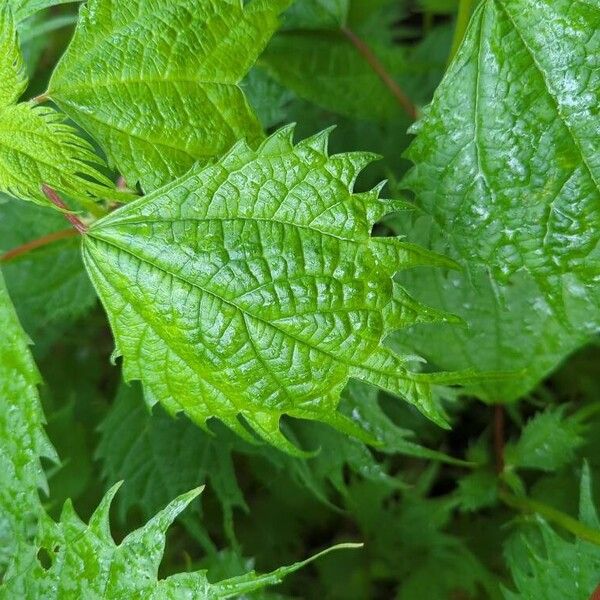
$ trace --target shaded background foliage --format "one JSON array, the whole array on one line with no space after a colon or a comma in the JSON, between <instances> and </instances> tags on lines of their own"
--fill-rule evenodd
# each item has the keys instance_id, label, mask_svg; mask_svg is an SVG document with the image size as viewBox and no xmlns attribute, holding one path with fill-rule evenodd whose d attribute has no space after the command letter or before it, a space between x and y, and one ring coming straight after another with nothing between
<instances>
[{"instance_id":1,"label":"shaded background foliage","mask_svg":"<svg viewBox=\"0 0 600 600\"><path fill-rule=\"evenodd\" d=\"M305 449L321 449L315 457L302 461L265 446L251 446L216 424L210 437L183 417L173 420L158 407L149 415L138 386L121 385L119 371L109 366L113 338L80 262L76 242L69 238L2 266L8 287L23 324L35 343L34 353L45 383L42 392L48 434L63 462L50 468L51 512L55 517L69 497L86 519L112 483L126 481L116 501L116 540L146 520L175 496L206 482L206 492L172 528L161 570L164 575L188 568L207 567L213 580L240 574L255 566L264 572L294 561L340 540L364 540L363 551L330 555L285 582L277 591L257 594L262 598L399 599L501 599L504 590L516 590L511 598L553 598L546 587L536 593L530 583L532 573L541 582L544 573L527 570L532 555L548 556L551 565L584 559L599 582L597 551L572 541L564 530L542 525L502 497L500 480L527 491L531 499L594 525L589 504L579 503L580 479L585 493L600 471L600 345L589 307L575 306L577 328L566 324L539 282L518 271L502 282L484 265L471 265L456 274L422 269L401 277L417 298L463 316L467 326L438 325L433 345L427 325L391 340L395 347L424 355L436 368L528 369L517 382L493 383L459 400L451 390L442 391L453 425L451 432L439 429L408 405L358 382L345 391L342 408L348 415L362 414L386 444L376 450L321 425L287 419L284 433ZM299 139L335 124L332 151L371 150L384 156L358 182L365 189L388 178L387 196L410 196L402 179L412 165L404 155L413 138L407 131L414 119L375 72L352 36L360 36L418 110L430 102L447 68L459 6L454 0L299 0L285 13L281 28L241 85L266 131L297 121ZM76 5L67 4L36 14L21 25L32 95L44 91L51 71L70 38L76 19ZM62 220L39 207L6 199L0 208L0 252L64 227ZM416 210L381 222L378 232L396 232L462 260L461 252L426 212Z\"/></svg>"}]
</instances>

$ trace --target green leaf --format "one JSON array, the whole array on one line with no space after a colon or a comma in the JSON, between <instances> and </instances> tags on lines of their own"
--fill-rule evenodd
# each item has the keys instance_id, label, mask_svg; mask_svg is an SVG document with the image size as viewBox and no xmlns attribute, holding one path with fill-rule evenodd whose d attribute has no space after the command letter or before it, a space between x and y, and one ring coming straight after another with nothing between
<instances>
[{"instance_id":1,"label":"green leaf","mask_svg":"<svg viewBox=\"0 0 600 600\"><path fill-rule=\"evenodd\" d=\"M446 381L447 375L411 373L408 357L399 356L381 344L389 332L413 323L447 318L413 302L393 280L396 271L422 264L449 264L445 259L394 238L370 237L372 225L399 205L379 198L380 186L363 194L352 193L353 180L374 157L363 153L327 156L327 131L293 146L291 127L275 133L255 152L242 142L218 163L207 167L198 166L181 179L93 224L84 240L84 261L108 313L116 340L116 355L123 355L125 379L142 379L149 403L161 402L171 414L183 411L201 427L214 415L241 435L248 435L238 418L239 414L262 438L292 453L297 451L278 430L282 414L326 422L343 431L371 440L356 424L336 411L340 394L350 377L359 378L403 397L436 422L444 424L444 414L432 399L431 384Z\"/></svg>"},{"instance_id":2,"label":"green leaf","mask_svg":"<svg viewBox=\"0 0 600 600\"><path fill-rule=\"evenodd\" d=\"M1 600L16 598L59 600L66 598L101 598L105 600L118 600L124 598L135 600L170 600L188 598L212 600L230 598L279 583L283 577L297 570L318 557L263 575L254 572L217 583L209 583L205 571L181 573L159 580L158 571L164 550L166 531L176 517L197 497L201 490L197 489L178 497L141 528L129 534L119 545L115 544L110 532L109 512L112 501L118 489L118 484L109 491L86 525L79 519L70 502L66 502L59 524L46 517L42 520L39 535L39 548L31 547L17 557L14 569L9 572L0 591ZM42 565L39 557L43 550L51 565ZM358 547L354 544L342 544L329 550Z\"/></svg>"},{"instance_id":3,"label":"green leaf","mask_svg":"<svg viewBox=\"0 0 600 600\"><path fill-rule=\"evenodd\" d=\"M443 369L475 364L486 370L529 368L526 380L482 391L484 398L508 402L528 391L565 356L599 329L600 223L600 165L598 161L598 119L593 108L600 99L600 87L592 64L600 46L600 40L590 33L600 26L600 11L592 3L563 1L485 0L477 10L463 44L424 117L414 130L418 135L407 156L416 164L406 182L431 221L422 225L422 236L410 238L421 243L429 238L431 246L469 264L465 277L443 275L413 280L417 297L439 295L442 308L456 312L472 323L472 332L448 332L447 343L423 353ZM424 348L422 337L412 347L418 350Z\"/></svg>"},{"instance_id":4,"label":"green leaf","mask_svg":"<svg viewBox=\"0 0 600 600\"><path fill-rule=\"evenodd\" d=\"M495 473L481 469L468 474L458 480L458 485L457 496L459 503L460 509L465 512L474 512L497 504L497 493L498 479Z\"/></svg>"},{"instance_id":5,"label":"green leaf","mask_svg":"<svg viewBox=\"0 0 600 600\"><path fill-rule=\"evenodd\" d=\"M21 546L29 539L36 516L41 509L37 488L48 489L40 461L41 457L56 460L55 453L43 430L44 418L37 390L40 377L29 350L29 342L19 323L0 272L0 374L0 582L4 569Z\"/></svg>"},{"instance_id":6,"label":"green leaf","mask_svg":"<svg viewBox=\"0 0 600 600\"><path fill-rule=\"evenodd\" d=\"M159 0L150 3L145 0L89 0L80 12L80 21L71 45L57 67L50 83L49 96L70 116L87 130L104 147L110 161L124 176L130 185L140 182L147 192L184 173L197 161L207 161L229 149L242 136L253 142L262 138L261 129L238 84L249 70L277 27L277 17L289 0L254 0L244 7L239 0L207 0L199 3L192 0Z\"/></svg>"},{"instance_id":7,"label":"green leaf","mask_svg":"<svg viewBox=\"0 0 600 600\"><path fill-rule=\"evenodd\" d=\"M15 197L30 200L43 205L51 205L40 189L45 184L88 205L91 197L112 198L119 196L110 180L98 172L96 167L101 165L100 159L94 154L90 145L77 134L76 130L64 122L64 116L49 108L23 103L0 109L0 190Z\"/></svg>"},{"instance_id":8,"label":"green leaf","mask_svg":"<svg viewBox=\"0 0 600 600\"><path fill-rule=\"evenodd\" d=\"M26 88L27 80L23 58L18 43L16 26L10 5L4 0L0 5L0 109L15 103L20 97Z\"/></svg>"},{"instance_id":9,"label":"green leaf","mask_svg":"<svg viewBox=\"0 0 600 600\"><path fill-rule=\"evenodd\" d=\"M478 590L485 589L486 593L481 597L497 600L495 579L463 539L448 531L455 502L453 497L426 498L422 492L415 489L398 494L370 482L362 482L354 487L348 501L348 507L355 519L368 548L377 558L377 576L385 581L397 581L397 588L389 596L403 600L442 599L457 597L476 598Z\"/></svg>"},{"instance_id":10,"label":"green leaf","mask_svg":"<svg viewBox=\"0 0 600 600\"><path fill-rule=\"evenodd\" d=\"M584 432L584 426L578 418L577 414L570 416L566 415L567 406L553 407L538 413L527 422L518 441L506 447L506 459L507 463L517 468L524 468L537 469L545 471L555 471L573 462L576 457L577 450L585 443Z\"/></svg>"},{"instance_id":11,"label":"green leaf","mask_svg":"<svg viewBox=\"0 0 600 600\"><path fill-rule=\"evenodd\" d=\"M172 498L195 486L206 484L216 495L222 506L226 532L233 538L233 511L237 508L248 510L238 485L231 455L232 445L221 436L212 436L205 433L185 418L173 419L157 406L151 415L144 403L140 385L122 385L113 406L101 426L102 437L97 449L97 455L102 461L104 477L109 483L125 480L123 493L119 497L119 514L123 522L131 506L140 506L145 517L149 518ZM184 524L195 534L198 527L198 515L184 520Z\"/></svg>"},{"instance_id":12,"label":"green leaf","mask_svg":"<svg viewBox=\"0 0 600 600\"><path fill-rule=\"evenodd\" d=\"M563 600L567 598L574 600L589 600L598 585L598 579L600 572L600 546L578 539L568 540L560 536L541 518L537 517L534 529L526 530L517 535L507 547L505 553L517 592L504 590L504 595L507 600ZM582 475L580 503L580 519L588 526L600 530L600 523L592 496L591 483L589 471L586 466Z\"/></svg>"},{"instance_id":13,"label":"green leaf","mask_svg":"<svg viewBox=\"0 0 600 600\"><path fill-rule=\"evenodd\" d=\"M95 196L104 197L116 197L112 183L94 168L101 162L93 152L91 146L76 134L75 130L64 123L64 118L52 109L39 107L29 104L15 104L28 84L16 32L16 26L7 3L0 4L0 191L42 204L50 204L40 189L43 183L84 202Z\"/></svg>"},{"instance_id":14,"label":"green leaf","mask_svg":"<svg viewBox=\"0 0 600 600\"><path fill-rule=\"evenodd\" d=\"M65 323L87 314L96 302L96 295L82 263L79 240L72 236L63 238L4 263L3 268L7 285L24 328L37 344L39 333L45 331L50 323ZM10 200L0 206L0 254L14 249L34 240L60 233L71 233L65 228L69 225L58 211L51 211L33 204L25 204L18 200Z\"/></svg>"}]
</instances>

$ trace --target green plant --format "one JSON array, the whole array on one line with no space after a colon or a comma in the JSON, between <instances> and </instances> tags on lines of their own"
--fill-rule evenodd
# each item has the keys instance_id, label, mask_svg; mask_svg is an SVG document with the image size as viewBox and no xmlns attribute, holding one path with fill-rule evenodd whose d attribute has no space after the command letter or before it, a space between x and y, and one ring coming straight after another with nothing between
<instances>
[{"instance_id":1,"label":"green plant","mask_svg":"<svg viewBox=\"0 0 600 600\"><path fill-rule=\"evenodd\" d=\"M600 51L600 5L594 0L295 0L86 0L0 0L0 434L0 599L287 598L589 599L600 582L600 527L592 483L599 476L600 184L597 56Z\"/></svg>"}]
</instances>

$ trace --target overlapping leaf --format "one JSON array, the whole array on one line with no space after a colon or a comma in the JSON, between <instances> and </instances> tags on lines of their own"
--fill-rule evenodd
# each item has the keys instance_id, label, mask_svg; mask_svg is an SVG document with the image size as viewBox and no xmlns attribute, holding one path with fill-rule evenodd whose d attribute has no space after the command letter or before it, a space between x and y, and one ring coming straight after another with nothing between
<instances>
[{"instance_id":1,"label":"overlapping leaf","mask_svg":"<svg viewBox=\"0 0 600 600\"><path fill-rule=\"evenodd\" d=\"M447 260L395 238L374 238L369 234L374 223L398 205L379 198L380 187L361 195L351 192L355 178L374 157L363 153L327 156L327 132L293 145L291 128L278 131L255 152L242 142L218 163L208 167L196 167L181 179L93 224L84 240L84 261L109 315L116 341L116 355L123 355L125 378L142 380L150 403L161 402L171 413L182 411L202 426L215 415L240 434L246 431L237 418L241 415L264 439L294 452L280 432L278 423L283 414L323 422L360 436L360 427L336 411L342 389L352 376L402 396L440 424L444 423L443 414L431 397L431 384L446 377L411 373L406 358L396 354L381 343L391 331L414 323L446 318L415 303L392 279L396 271L418 265L448 265Z\"/></svg>"},{"instance_id":2,"label":"overlapping leaf","mask_svg":"<svg viewBox=\"0 0 600 600\"><path fill-rule=\"evenodd\" d=\"M425 115L414 131L419 135L407 155L416 163L406 182L432 221L423 225L421 241L429 239L432 247L469 263L467 276L427 276L413 281L418 297L438 295L444 308L472 319L472 329L477 335L464 331L447 332L447 344L426 350L421 336L407 342L439 365L449 368L475 363L486 369L515 369L528 366L528 379L483 392L488 399L508 401L526 392L561 359L597 331L600 281L600 167L598 160L600 122L594 109L600 99L600 80L595 64L600 42L595 32L600 25L600 10L594 3L544 0L486 0L478 8L459 53Z\"/></svg>"},{"instance_id":3,"label":"overlapping leaf","mask_svg":"<svg viewBox=\"0 0 600 600\"><path fill-rule=\"evenodd\" d=\"M190 0L89 0L81 11L79 24L72 43L53 74L49 94L67 114L84 127L102 145L110 160L132 185L139 181L147 192L182 174L198 161L207 161L229 149L241 137L257 141L262 135L261 128L238 85L262 50L276 27L278 15L289 0L254 0L244 7L240 0L208 0L201 2Z\"/></svg>"},{"instance_id":4,"label":"overlapping leaf","mask_svg":"<svg viewBox=\"0 0 600 600\"><path fill-rule=\"evenodd\" d=\"M282 578L302 567L319 556L264 575L253 573L211 584L204 571L181 573L159 580L158 571L164 551L166 531L176 517L197 497L201 490L194 490L177 498L141 528L131 533L119 544L115 544L110 532L109 514L111 503L118 489L118 485L110 490L92 516L88 525L80 520L69 501L65 506L58 524L43 516L40 526L39 548L32 547L18 555L0 590L0 599L5 600L20 598L27 600L66 600L87 599L118 600L125 598L136 600L172 600L192 597L199 600L217 600L236 597L280 582ZM38 558L43 548L51 565L43 565ZM353 544L344 544L331 549L357 547Z\"/></svg>"},{"instance_id":5,"label":"overlapping leaf","mask_svg":"<svg viewBox=\"0 0 600 600\"><path fill-rule=\"evenodd\" d=\"M119 486L114 487L105 497L87 526L78 518L70 502L66 502L60 522L56 523L47 516L39 499L38 488L46 488L46 483L40 463L42 457L57 459L43 431L44 418L37 391L40 378L29 352L27 339L20 326L1 277L0 280L0 462L0 599L49 600L77 600L81 598L115 600L124 598L166 600L188 597L212 599L234 597L277 583L284 577L305 565L307 561L279 569L266 575L252 573L211 585L203 571L183 573L158 581L158 571L164 550L166 530L175 518L200 493L198 489L179 497L140 529L130 534L118 546L112 539L109 522L110 505ZM357 547L350 543L338 548Z\"/></svg>"},{"instance_id":6,"label":"overlapping leaf","mask_svg":"<svg viewBox=\"0 0 600 600\"><path fill-rule=\"evenodd\" d=\"M104 474L109 483L121 480L126 482L118 502L120 517L124 519L130 507L139 506L147 519L173 498L196 486L207 484L217 497L222 506L225 529L233 538L233 512L236 508L247 509L242 493L238 485L231 455L232 445L221 436L211 436L201 431L186 418L173 419L162 410L156 408L151 416L148 410L138 385L129 387L123 385L119 391L114 405L101 425L102 438L97 450L98 457L102 460ZM202 539L203 532L199 530L198 514L183 521L193 534Z\"/></svg>"}]
</instances>

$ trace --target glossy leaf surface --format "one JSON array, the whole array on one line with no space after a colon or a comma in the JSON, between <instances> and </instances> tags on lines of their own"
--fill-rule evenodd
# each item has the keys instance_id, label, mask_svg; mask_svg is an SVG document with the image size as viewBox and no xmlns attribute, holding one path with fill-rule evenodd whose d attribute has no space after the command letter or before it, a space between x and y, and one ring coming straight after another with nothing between
<instances>
[{"instance_id":1,"label":"glossy leaf surface","mask_svg":"<svg viewBox=\"0 0 600 600\"><path fill-rule=\"evenodd\" d=\"M414 303L392 278L401 269L424 264L448 265L447 260L394 238L374 238L369 234L374 223L398 205L379 198L379 188L359 195L352 192L354 180L373 157L362 153L327 156L327 132L293 145L290 128L278 131L255 152L242 142L214 166L198 167L179 180L95 223L84 238L84 259L89 272L108 313L127 379L141 379L150 403L161 402L171 413L182 411L202 426L214 415L242 435L245 430L237 419L240 414L258 434L278 446L295 451L278 430L282 414L326 422L344 431L360 435L360 428L336 411L341 391L350 377L362 379L404 397L437 422L444 423L442 411L432 400L430 387L439 377L412 373L406 360L382 345L389 332L418 322L444 319L442 315Z\"/></svg>"}]
</instances>

